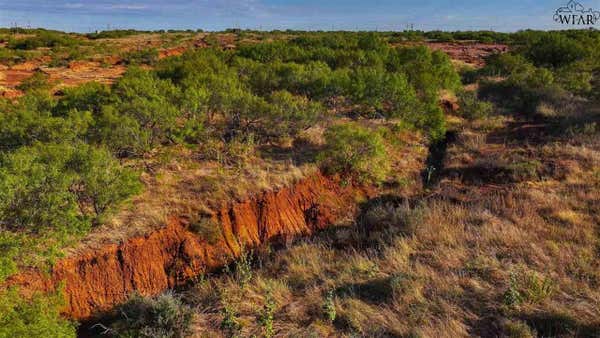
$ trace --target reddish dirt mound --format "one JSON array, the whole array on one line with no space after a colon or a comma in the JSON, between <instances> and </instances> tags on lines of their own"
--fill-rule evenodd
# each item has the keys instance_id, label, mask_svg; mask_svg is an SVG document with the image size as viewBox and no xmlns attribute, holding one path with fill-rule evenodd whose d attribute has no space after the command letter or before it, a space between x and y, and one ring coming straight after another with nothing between
<instances>
[{"instance_id":1,"label":"reddish dirt mound","mask_svg":"<svg viewBox=\"0 0 600 338\"><path fill-rule=\"evenodd\" d=\"M185 283L198 274L221 267L240 255L242 248L251 248L270 241L285 240L300 235L308 235L356 213L356 201L374 194L367 190L350 186L341 187L339 181L317 174L278 191L269 191L247 199L222 206L217 214L211 216L215 223L212 236L191 232L188 219L173 217L167 226L146 236L131 238L120 244L112 244L99 249L87 251L58 261L49 275L34 269L9 278L8 285L18 285L24 294L55 289L62 282L68 303L65 314L76 319L85 319L98 312L107 310L122 302L134 291L147 295L152 295ZM214 238L209 243L206 238Z\"/></svg>"},{"instance_id":2,"label":"reddish dirt mound","mask_svg":"<svg viewBox=\"0 0 600 338\"><path fill-rule=\"evenodd\" d=\"M24 94L20 91L16 89L2 88L0 88L0 97L11 99L17 98Z\"/></svg>"},{"instance_id":3,"label":"reddish dirt mound","mask_svg":"<svg viewBox=\"0 0 600 338\"><path fill-rule=\"evenodd\" d=\"M183 46L178 46L180 47L176 47L159 51L159 59L161 59L172 56L178 56L184 53L187 49L187 47Z\"/></svg>"},{"instance_id":4,"label":"reddish dirt mound","mask_svg":"<svg viewBox=\"0 0 600 338\"><path fill-rule=\"evenodd\" d=\"M27 70L5 69L7 70L0 70L1 75L0 76L0 86L6 87L13 88L20 84L24 80L28 78L33 75L35 71Z\"/></svg>"},{"instance_id":5,"label":"reddish dirt mound","mask_svg":"<svg viewBox=\"0 0 600 338\"><path fill-rule=\"evenodd\" d=\"M11 67L12 70L19 71L29 71L31 72L36 70L39 69L39 64L36 62L23 62L25 63L17 64Z\"/></svg>"},{"instance_id":6,"label":"reddish dirt mound","mask_svg":"<svg viewBox=\"0 0 600 338\"><path fill-rule=\"evenodd\" d=\"M43 71L50 76L50 81L58 83L67 86L73 86L82 84L88 82L94 81L107 84L111 84L123 74L126 70L125 66L117 65L119 66L102 67L98 62L72 62L68 68L44 68Z\"/></svg>"},{"instance_id":7,"label":"reddish dirt mound","mask_svg":"<svg viewBox=\"0 0 600 338\"><path fill-rule=\"evenodd\" d=\"M80 61L71 61L68 66L68 69L75 71L85 71L89 70L93 68L96 68L100 66L100 64L96 62Z\"/></svg>"},{"instance_id":8,"label":"reddish dirt mound","mask_svg":"<svg viewBox=\"0 0 600 338\"><path fill-rule=\"evenodd\" d=\"M485 60L489 55L507 52L509 46L501 44L470 43L460 42L450 43L434 42L430 42L426 45L435 50L440 50L445 52L454 60L458 60L479 67L485 65Z\"/></svg>"}]
</instances>

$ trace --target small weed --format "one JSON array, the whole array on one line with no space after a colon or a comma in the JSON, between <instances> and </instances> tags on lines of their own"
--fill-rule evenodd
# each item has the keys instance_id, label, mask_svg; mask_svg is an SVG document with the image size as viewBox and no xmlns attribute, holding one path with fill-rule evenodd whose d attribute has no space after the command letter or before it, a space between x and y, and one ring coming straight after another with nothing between
<instances>
[{"instance_id":1,"label":"small weed","mask_svg":"<svg viewBox=\"0 0 600 338\"><path fill-rule=\"evenodd\" d=\"M221 297L221 302L223 307L222 312L223 318L220 325L221 329L229 333L233 336L241 330L242 326L239 321L237 313L232 304L229 300L226 295L222 294Z\"/></svg>"},{"instance_id":2,"label":"small weed","mask_svg":"<svg viewBox=\"0 0 600 338\"><path fill-rule=\"evenodd\" d=\"M523 272L513 273L510 276L508 289L504 292L504 303L508 306L513 307L525 303L537 304L550 297L555 290L555 283L551 278L547 277L542 278L536 272L529 273Z\"/></svg>"},{"instance_id":3,"label":"small weed","mask_svg":"<svg viewBox=\"0 0 600 338\"><path fill-rule=\"evenodd\" d=\"M323 305L323 312L326 318L329 322L331 322L335 321L336 317L336 310L334 302L334 294L333 290L331 290L327 292Z\"/></svg>"},{"instance_id":4,"label":"small weed","mask_svg":"<svg viewBox=\"0 0 600 338\"><path fill-rule=\"evenodd\" d=\"M276 309L276 305L274 300L272 294L271 290L268 290L267 293L264 307L261 315L259 321L263 329L264 334L265 338L273 337L275 332L273 326L274 318L274 314Z\"/></svg>"},{"instance_id":5,"label":"small weed","mask_svg":"<svg viewBox=\"0 0 600 338\"><path fill-rule=\"evenodd\" d=\"M507 289L504 294L504 303L508 306L517 306L523 302L523 297L520 291L519 292L517 277L515 273L511 273L509 280L509 285Z\"/></svg>"},{"instance_id":6,"label":"small weed","mask_svg":"<svg viewBox=\"0 0 600 338\"><path fill-rule=\"evenodd\" d=\"M241 287L245 287L249 283L253 276L252 265L252 253L242 249L242 252L239 258L235 264L235 277Z\"/></svg>"},{"instance_id":7,"label":"small weed","mask_svg":"<svg viewBox=\"0 0 600 338\"><path fill-rule=\"evenodd\" d=\"M538 172L542 166L542 163L536 160L530 161L525 161L513 163L506 166L510 176L516 182L533 179L538 176Z\"/></svg>"}]
</instances>

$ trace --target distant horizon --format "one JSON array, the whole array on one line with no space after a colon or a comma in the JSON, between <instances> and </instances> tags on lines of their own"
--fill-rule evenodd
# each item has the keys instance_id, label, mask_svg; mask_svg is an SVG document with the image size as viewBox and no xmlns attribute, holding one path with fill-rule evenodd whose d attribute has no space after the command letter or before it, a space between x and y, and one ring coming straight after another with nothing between
<instances>
[{"instance_id":1,"label":"distant horizon","mask_svg":"<svg viewBox=\"0 0 600 338\"><path fill-rule=\"evenodd\" d=\"M188 30L220 31L233 28L267 31L277 30L334 31L404 31L408 29L427 31L466 31L491 30L499 32L513 32L526 29L545 30L600 28L600 23L590 26L577 26L561 25L553 20L554 13L558 8L566 5L569 1L509 0L499 3L489 3L471 0L458 3L447 0L424 0L416 4L405 1L380 0L367 3L355 0L331 0L326 2L313 0L214 0L195 0L191 1L175 0L118 1L114 0L58 0L54 1L38 0L23 0L19 2L0 0L0 26L8 28L13 26L51 29L69 32L86 33L105 30L124 29L147 30ZM600 9L600 0L578 1L586 8Z\"/></svg>"},{"instance_id":2,"label":"distant horizon","mask_svg":"<svg viewBox=\"0 0 600 338\"><path fill-rule=\"evenodd\" d=\"M169 32L184 32L188 31L202 33L200 32L211 33L225 33L231 30L251 31L267 33L279 31L282 32L288 31L295 32L350 32L356 33L365 32L392 33L398 33L411 31L418 32L430 32L437 31L453 33L454 32L480 32L487 31L507 34L530 30L531 31L544 31L548 32L553 31L578 30L590 30L590 28L573 28L540 29L526 28L509 31L504 31L485 29L446 30L442 29L424 30L415 29L411 30L371 30L367 29L357 30L338 30L316 29L301 29L277 28L268 30L264 29L242 28L236 28L232 27L219 30L211 30L199 28L181 28L177 29L171 28L144 29L128 28L120 28L100 29L89 31L69 31L46 27L20 26L0 26L0 29L15 29L38 30L56 31L71 34L79 34L83 35L92 33L110 31L125 31L129 30L142 33ZM593 30L600 30L597 28L591 28Z\"/></svg>"}]
</instances>

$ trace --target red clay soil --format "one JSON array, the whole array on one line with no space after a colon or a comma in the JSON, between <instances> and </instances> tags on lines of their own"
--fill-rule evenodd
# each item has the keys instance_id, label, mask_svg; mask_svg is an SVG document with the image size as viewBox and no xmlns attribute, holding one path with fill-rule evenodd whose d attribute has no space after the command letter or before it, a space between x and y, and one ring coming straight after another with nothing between
<instances>
[{"instance_id":1,"label":"red clay soil","mask_svg":"<svg viewBox=\"0 0 600 338\"><path fill-rule=\"evenodd\" d=\"M159 59L162 59L167 57L183 55L182 54L189 49L185 46L181 46L172 48L166 49L164 49L159 51Z\"/></svg>"},{"instance_id":2,"label":"red clay soil","mask_svg":"<svg viewBox=\"0 0 600 338\"><path fill-rule=\"evenodd\" d=\"M58 84L65 86L75 86L92 81L96 81L101 83L110 84L120 77L126 71L126 67L122 65L112 65L108 67L103 67L100 62L80 61L73 61L66 67L59 67L55 68L45 67L41 67L35 63L29 62L8 67L2 67L5 69L0 69L0 87L6 88L1 95L11 97L20 95L20 92L13 90L24 80L30 77L37 71L41 71L49 75L49 81Z\"/></svg>"},{"instance_id":3,"label":"red clay soil","mask_svg":"<svg viewBox=\"0 0 600 338\"><path fill-rule=\"evenodd\" d=\"M4 70L0 70L1 75L0 76L0 86L9 87L15 87L20 84L23 80L27 79L36 72L32 70L10 69L6 69Z\"/></svg>"},{"instance_id":4,"label":"red clay soil","mask_svg":"<svg viewBox=\"0 0 600 338\"><path fill-rule=\"evenodd\" d=\"M126 67L121 65L113 65L109 67L104 67L98 62L78 61L76 62L71 62L68 67L52 68L43 68L43 72L49 75L49 80L54 83L61 84L65 86L74 86L89 82L94 81L106 84L111 84L117 79L121 77L126 70Z\"/></svg>"},{"instance_id":5,"label":"red clay soil","mask_svg":"<svg viewBox=\"0 0 600 338\"><path fill-rule=\"evenodd\" d=\"M507 52L509 46L502 44L473 43L463 42L446 43L442 42L428 42L426 45L435 50L440 50L448 54L451 59L461 61L475 66L480 67L485 65L485 60L489 55Z\"/></svg>"},{"instance_id":6,"label":"red clay soil","mask_svg":"<svg viewBox=\"0 0 600 338\"><path fill-rule=\"evenodd\" d=\"M109 245L97 250L91 250L58 261L49 275L33 269L8 278L7 285L18 286L25 295L37 291L50 291L63 283L67 304L64 314L75 319L84 319L108 310L127 299L128 295L135 291L145 295L153 295L185 283L199 274L219 268L230 262L241 253L242 249L256 247L267 242L286 240L295 236L308 235L353 215L357 209L356 200L374 195L374 190L349 186L342 187L337 180L318 174L278 191L268 191L241 201L232 202L225 205L212 217L220 226L217 240L208 243L202 236L191 231L185 218L175 217L163 228L141 237L132 238L120 244Z\"/></svg>"}]
</instances>

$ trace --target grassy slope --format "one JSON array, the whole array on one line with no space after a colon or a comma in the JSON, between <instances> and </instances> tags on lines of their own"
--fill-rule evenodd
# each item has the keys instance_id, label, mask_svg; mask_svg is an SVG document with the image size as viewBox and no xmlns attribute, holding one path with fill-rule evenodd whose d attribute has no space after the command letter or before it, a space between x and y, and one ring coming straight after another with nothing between
<instances>
[{"instance_id":1,"label":"grassy slope","mask_svg":"<svg viewBox=\"0 0 600 338\"><path fill-rule=\"evenodd\" d=\"M251 274L243 266L231 273L208 279L200 279L186 296L198 309L195 319L197 336L263 335L267 326L265 304L274 300L273 325L276 334L283 336L424 336L428 337L489 336L591 336L600 334L600 272L598 265L600 205L600 138L598 134L554 138L541 136L549 133L550 123L529 123L502 116L472 123L462 121L454 126L457 136L448 146L443 169L439 168L433 186L420 201L412 200L410 209L399 206L397 226L369 231L367 236L356 226L339 229L315 239L302 241L284 250L259 255L256 270ZM390 214L379 211L383 219L390 219Z\"/></svg>"}]
</instances>

